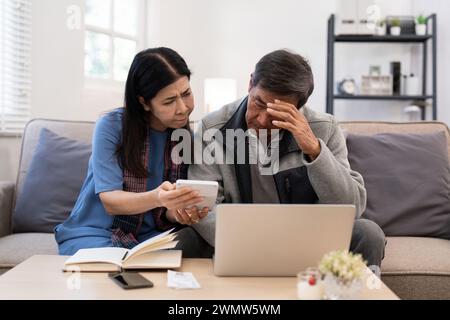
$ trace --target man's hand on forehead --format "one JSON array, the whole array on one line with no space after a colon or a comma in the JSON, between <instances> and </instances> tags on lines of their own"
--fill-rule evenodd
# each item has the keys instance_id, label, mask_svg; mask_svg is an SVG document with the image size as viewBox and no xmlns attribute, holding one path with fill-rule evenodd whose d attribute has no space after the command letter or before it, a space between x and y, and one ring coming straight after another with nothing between
<instances>
[{"instance_id":1,"label":"man's hand on forehead","mask_svg":"<svg viewBox=\"0 0 450 320\"><path fill-rule=\"evenodd\" d=\"M267 111L272 117L277 119L272 121L272 124L280 128L290 131L293 135L297 143L304 153L310 157L313 161L320 153L321 149L319 141L312 131L307 120L301 111L297 109L297 106L277 99L275 99L273 103L267 103Z\"/></svg>"}]
</instances>

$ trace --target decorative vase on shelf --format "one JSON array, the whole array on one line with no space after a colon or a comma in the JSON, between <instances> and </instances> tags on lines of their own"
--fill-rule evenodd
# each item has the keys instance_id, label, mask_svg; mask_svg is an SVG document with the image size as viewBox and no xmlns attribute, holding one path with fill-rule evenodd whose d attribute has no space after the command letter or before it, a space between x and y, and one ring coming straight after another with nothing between
<instances>
[{"instance_id":1,"label":"decorative vase on shelf","mask_svg":"<svg viewBox=\"0 0 450 320\"><path fill-rule=\"evenodd\" d=\"M390 34L393 36L399 36L401 33L401 27L397 26L392 26L390 29Z\"/></svg>"},{"instance_id":2,"label":"decorative vase on shelf","mask_svg":"<svg viewBox=\"0 0 450 320\"><path fill-rule=\"evenodd\" d=\"M383 19L379 19L381 20L377 20L375 24L375 35L382 36L386 35L386 21Z\"/></svg>"},{"instance_id":3,"label":"decorative vase on shelf","mask_svg":"<svg viewBox=\"0 0 450 320\"><path fill-rule=\"evenodd\" d=\"M323 283L324 291L326 299L333 300L351 300L358 299L363 287L363 282L361 278L356 278L349 282L344 282L339 278L331 274L326 274Z\"/></svg>"},{"instance_id":4,"label":"decorative vase on shelf","mask_svg":"<svg viewBox=\"0 0 450 320\"><path fill-rule=\"evenodd\" d=\"M422 36L426 35L427 29L427 25L425 24L416 24L415 27L415 31L416 35L421 36Z\"/></svg>"},{"instance_id":5,"label":"decorative vase on shelf","mask_svg":"<svg viewBox=\"0 0 450 320\"><path fill-rule=\"evenodd\" d=\"M415 30L416 35L421 36L422 36L426 35L427 31L427 18L422 14L420 14L420 15L416 17Z\"/></svg>"},{"instance_id":6,"label":"decorative vase on shelf","mask_svg":"<svg viewBox=\"0 0 450 320\"><path fill-rule=\"evenodd\" d=\"M386 34L386 25L382 25L382 26L377 25L375 28L375 34L381 36L387 35Z\"/></svg>"}]
</instances>

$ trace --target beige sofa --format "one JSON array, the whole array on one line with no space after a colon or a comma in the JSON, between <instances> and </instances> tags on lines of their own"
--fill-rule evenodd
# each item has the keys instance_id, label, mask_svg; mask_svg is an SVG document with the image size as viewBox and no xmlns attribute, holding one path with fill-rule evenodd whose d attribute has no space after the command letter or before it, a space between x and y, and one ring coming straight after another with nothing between
<instances>
[{"instance_id":1,"label":"beige sofa","mask_svg":"<svg viewBox=\"0 0 450 320\"><path fill-rule=\"evenodd\" d=\"M39 233L12 233L12 217L15 200L20 193L34 152L38 142L40 132L42 128L47 128L59 135L78 140L90 143L94 127L94 122L73 122L50 120L43 120L37 119L29 122L26 126L22 141L22 146L18 174L16 183L0 182L0 274L20 263L35 254L57 254L57 247L53 234Z\"/></svg>"},{"instance_id":2,"label":"beige sofa","mask_svg":"<svg viewBox=\"0 0 450 320\"><path fill-rule=\"evenodd\" d=\"M409 237L388 237L388 241L385 258L382 265L382 279L393 291L403 299L450 299L450 241L441 239ZM69 122L49 120L33 120L27 126L24 134L19 171L16 183L0 183L0 273L5 271L35 254L57 254L57 248L53 234L32 233L20 234L11 234L11 221L15 198L20 194L22 185L35 149L41 128L45 127L62 136L87 142L91 140L94 124L89 122ZM450 155L450 141L449 130L445 124L434 122L405 123L367 122L345 122L340 124L347 132L359 134L372 134L384 132L429 132L441 130L446 132L448 140L448 150Z\"/></svg>"},{"instance_id":3,"label":"beige sofa","mask_svg":"<svg viewBox=\"0 0 450 320\"><path fill-rule=\"evenodd\" d=\"M385 258L382 264L382 280L399 296L404 299L450 299L450 241L443 239L416 237L388 237ZM341 126L346 132L356 134L399 133L429 133L437 131L445 131L447 138L447 150L450 157L450 134L449 129L444 123L433 122L400 123L382 122L340 122Z\"/></svg>"}]
</instances>

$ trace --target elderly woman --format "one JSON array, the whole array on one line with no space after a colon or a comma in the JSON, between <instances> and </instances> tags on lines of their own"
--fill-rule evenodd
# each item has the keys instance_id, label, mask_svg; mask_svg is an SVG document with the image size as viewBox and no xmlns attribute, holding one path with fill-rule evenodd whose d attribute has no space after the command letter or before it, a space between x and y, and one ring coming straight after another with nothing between
<instances>
[{"instance_id":1,"label":"elderly woman","mask_svg":"<svg viewBox=\"0 0 450 320\"><path fill-rule=\"evenodd\" d=\"M109 247L113 246L131 248L169 228L178 227L180 240L177 249L182 249L184 257L205 257L211 255L212 249L189 225L197 223L208 214L208 208L197 209L194 205L203 200L199 194L190 188L176 189L174 182L178 179L185 179L187 174L187 166L171 160L171 151L176 143L171 141L171 133L174 129L189 128L189 117L194 107L194 99L190 85L190 71L183 58L176 52L168 48L155 48L143 51L137 54L131 66L126 84L124 107L116 109L105 115L97 122L92 144L93 148L86 179L81 189L80 194L69 218L55 228L55 236L61 255L71 255L82 248Z\"/></svg>"}]
</instances>

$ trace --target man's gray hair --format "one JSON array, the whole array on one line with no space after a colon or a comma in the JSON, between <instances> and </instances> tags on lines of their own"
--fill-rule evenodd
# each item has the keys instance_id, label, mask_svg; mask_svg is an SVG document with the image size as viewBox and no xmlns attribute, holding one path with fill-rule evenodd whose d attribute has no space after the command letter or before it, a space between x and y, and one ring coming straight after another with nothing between
<instances>
[{"instance_id":1,"label":"man's gray hair","mask_svg":"<svg viewBox=\"0 0 450 320\"><path fill-rule=\"evenodd\" d=\"M294 95L297 97L298 101L297 107L300 108L305 105L307 101L314 89L314 81L312 71L310 65L301 55L285 50L276 50L264 56L256 65L254 73L252 74L251 85L255 87L258 86L273 93L285 96Z\"/></svg>"}]
</instances>

